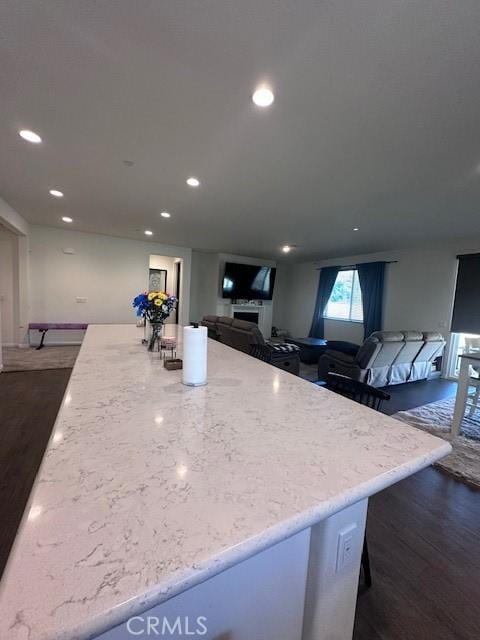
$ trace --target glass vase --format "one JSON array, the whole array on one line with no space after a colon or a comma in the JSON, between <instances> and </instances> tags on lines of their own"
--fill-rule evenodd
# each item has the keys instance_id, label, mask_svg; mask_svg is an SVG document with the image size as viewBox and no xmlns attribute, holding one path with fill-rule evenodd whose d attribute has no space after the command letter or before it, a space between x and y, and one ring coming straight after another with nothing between
<instances>
[{"instance_id":1,"label":"glass vase","mask_svg":"<svg viewBox=\"0 0 480 640\"><path fill-rule=\"evenodd\" d=\"M150 327L151 331L148 343L148 350L152 352L155 348L155 345L157 345L157 350L160 350L161 340L163 333L164 321L150 321Z\"/></svg>"}]
</instances>

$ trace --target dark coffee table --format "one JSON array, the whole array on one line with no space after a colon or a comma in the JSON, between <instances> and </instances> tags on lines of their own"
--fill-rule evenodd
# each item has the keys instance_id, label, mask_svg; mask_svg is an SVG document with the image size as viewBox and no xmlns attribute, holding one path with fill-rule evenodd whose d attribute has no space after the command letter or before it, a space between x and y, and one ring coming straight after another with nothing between
<instances>
[{"instance_id":1,"label":"dark coffee table","mask_svg":"<svg viewBox=\"0 0 480 640\"><path fill-rule=\"evenodd\" d=\"M285 338L285 342L296 345L300 348L300 354L299 352L300 361L306 364L316 364L320 356L327 350L328 341L324 339L306 337L304 338Z\"/></svg>"},{"instance_id":2,"label":"dark coffee table","mask_svg":"<svg viewBox=\"0 0 480 640\"><path fill-rule=\"evenodd\" d=\"M306 364L317 364L320 356L324 354L327 349L338 351L354 357L360 347L359 345L345 341L332 340L328 340L316 338L304 337L306 338L285 338L285 342L297 345L300 349L300 361Z\"/></svg>"}]
</instances>

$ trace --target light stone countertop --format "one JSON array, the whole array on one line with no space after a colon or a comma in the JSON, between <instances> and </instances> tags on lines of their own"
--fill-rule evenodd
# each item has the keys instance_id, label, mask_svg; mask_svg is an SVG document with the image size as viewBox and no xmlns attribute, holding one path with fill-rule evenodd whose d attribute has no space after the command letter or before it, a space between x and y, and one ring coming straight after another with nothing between
<instances>
[{"instance_id":1,"label":"light stone countertop","mask_svg":"<svg viewBox=\"0 0 480 640\"><path fill-rule=\"evenodd\" d=\"M166 599L236 563L411 474L450 452L450 444L350 401L214 341L209 341L209 385L192 389L181 384L181 371L166 372L157 353L149 354L140 342L143 331L131 325L90 325L68 387L2 581L0 595L0 639L69 640L89 638Z\"/></svg>"}]
</instances>

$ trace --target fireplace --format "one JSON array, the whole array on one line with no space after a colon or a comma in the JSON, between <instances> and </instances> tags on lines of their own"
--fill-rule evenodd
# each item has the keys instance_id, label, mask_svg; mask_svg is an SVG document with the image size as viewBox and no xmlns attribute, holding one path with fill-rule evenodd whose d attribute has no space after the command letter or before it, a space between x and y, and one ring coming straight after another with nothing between
<instances>
[{"instance_id":1,"label":"fireplace","mask_svg":"<svg viewBox=\"0 0 480 640\"><path fill-rule=\"evenodd\" d=\"M270 335L271 330L271 326L265 326L265 308L263 305L249 304L233 304L229 306L228 312L226 309L226 314L235 319L251 322L256 324L264 336L266 335Z\"/></svg>"},{"instance_id":2,"label":"fireplace","mask_svg":"<svg viewBox=\"0 0 480 640\"><path fill-rule=\"evenodd\" d=\"M254 323L258 325L259 323L259 313L256 311L235 311L234 309L233 316L236 319L242 320Z\"/></svg>"}]
</instances>

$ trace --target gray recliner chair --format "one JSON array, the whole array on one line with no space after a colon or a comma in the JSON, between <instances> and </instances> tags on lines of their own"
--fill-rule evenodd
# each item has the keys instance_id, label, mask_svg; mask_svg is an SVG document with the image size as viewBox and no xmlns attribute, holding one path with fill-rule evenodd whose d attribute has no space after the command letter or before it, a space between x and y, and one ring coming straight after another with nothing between
<instances>
[{"instance_id":1,"label":"gray recliner chair","mask_svg":"<svg viewBox=\"0 0 480 640\"><path fill-rule=\"evenodd\" d=\"M433 360L442 353L445 343L442 335L436 332L400 331L379 331L373 333L362 345L355 356L329 350L319 359L318 366L319 379L326 380L328 372L335 372L369 384L376 387L380 387L428 378L431 371Z\"/></svg>"}]
</instances>

